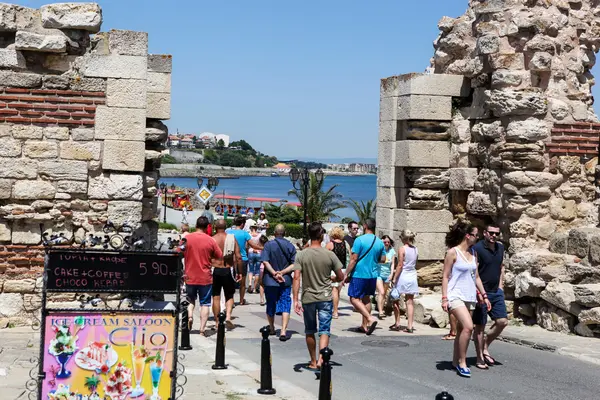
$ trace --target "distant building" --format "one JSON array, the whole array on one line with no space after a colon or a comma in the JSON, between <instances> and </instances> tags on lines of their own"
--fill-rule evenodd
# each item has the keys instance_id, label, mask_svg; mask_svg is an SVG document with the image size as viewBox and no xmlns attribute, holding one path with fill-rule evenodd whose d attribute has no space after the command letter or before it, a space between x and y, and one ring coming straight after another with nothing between
<instances>
[{"instance_id":1,"label":"distant building","mask_svg":"<svg viewBox=\"0 0 600 400\"><path fill-rule=\"evenodd\" d=\"M181 148L186 148L191 149L195 148L195 145L193 139L189 137L185 137L180 140Z\"/></svg>"},{"instance_id":2,"label":"distant building","mask_svg":"<svg viewBox=\"0 0 600 400\"><path fill-rule=\"evenodd\" d=\"M361 173L376 173L377 169L376 164L351 163L347 163L343 164L329 164L327 168L336 171L344 172Z\"/></svg>"},{"instance_id":3,"label":"distant building","mask_svg":"<svg viewBox=\"0 0 600 400\"><path fill-rule=\"evenodd\" d=\"M272 167L278 171L276 172L283 173L288 173L290 172L292 167L290 165L283 163L279 163L275 165Z\"/></svg>"}]
</instances>

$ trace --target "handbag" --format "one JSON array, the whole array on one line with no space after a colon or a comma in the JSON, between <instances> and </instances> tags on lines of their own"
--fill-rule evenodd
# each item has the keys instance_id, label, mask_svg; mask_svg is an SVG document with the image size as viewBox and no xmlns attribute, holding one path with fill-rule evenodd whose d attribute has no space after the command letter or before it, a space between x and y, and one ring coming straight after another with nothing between
<instances>
[{"instance_id":1,"label":"handbag","mask_svg":"<svg viewBox=\"0 0 600 400\"><path fill-rule=\"evenodd\" d=\"M399 300L401 296L401 294L398 288L397 287L393 287L390 293L390 298L393 300Z\"/></svg>"}]
</instances>

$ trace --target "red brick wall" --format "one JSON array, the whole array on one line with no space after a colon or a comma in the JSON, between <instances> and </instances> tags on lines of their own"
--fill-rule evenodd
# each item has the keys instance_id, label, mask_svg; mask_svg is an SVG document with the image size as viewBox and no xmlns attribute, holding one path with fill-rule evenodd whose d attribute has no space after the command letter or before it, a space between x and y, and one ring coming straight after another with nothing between
<instances>
[{"instance_id":1,"label":"red brick wall","mask_svg":"<svg viewBox=\"0 0 600 400\"><path fill-rule=\"evenodd\" d=\"M0 247L0 277L8 279L25 278L29 277L34 278L42 276L44 264L44 246L4 245Z\"/></svg>"},{"instance_id":2,"label":"red brick wall","mask_svg":"<svg viewBox=\"0 0 600 400\"><path fill-rule=\"evenodd\" d=\"M551 132L551 142L546 144L547 150L551 156L562 156L566 155L577 156L583 156L587 155L589 159L598 155L598 146L600 142L600 123L590 123L576 122L578 123L559 124L555 124Z\"/></svg>"},{"instance_id":3,"label":"red brick wall","mask_svg":"<svg viewBox=\"0 0 600 400\"><path fill-rule=\"evenodd\" d=\"M93 92L62 90L5 88L4 90L0 89L0 123L35 124L66 126L74 127L81 126L94 126L96 105L105 104L105 92Z\"/></svg>"}]
</instances>

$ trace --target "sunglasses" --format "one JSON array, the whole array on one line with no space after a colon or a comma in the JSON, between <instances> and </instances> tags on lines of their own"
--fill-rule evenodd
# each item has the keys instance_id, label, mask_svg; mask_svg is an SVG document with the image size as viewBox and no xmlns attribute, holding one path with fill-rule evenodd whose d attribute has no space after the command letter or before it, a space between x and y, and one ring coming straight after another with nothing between
<instances>
[{"instance_id":1,"label":"sunglasses","mask_svg":"<svg viewBox=\"0 0 600 400\"><path fill-rule=\"evenodd\" d=\"M488 234L493 236L497 236L501 233L497 232L493 232L487 231Z\"/></svg>"}]
</instances>

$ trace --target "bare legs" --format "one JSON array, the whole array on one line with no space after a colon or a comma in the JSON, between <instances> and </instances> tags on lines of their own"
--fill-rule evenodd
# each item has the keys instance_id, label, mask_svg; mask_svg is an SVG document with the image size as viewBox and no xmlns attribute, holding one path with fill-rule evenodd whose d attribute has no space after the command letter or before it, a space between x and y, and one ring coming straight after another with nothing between
<instances>
[{"instance_id":1,"label":"bare legs","mask_svg":"<svg viewBox=\"0 0 600 400\"><path fill-rule=\"evenodd\" d=\"M205 306L203 304L200 308L200 334L203 335L205 331L207 322L209 317L210 309L211 307L208 305Z\"/></svg>"},{"instance_id":2,"label":"bare legs","mask_svg":"<svg viewBox=\"0 0 600 400\"><path fill-rule=\"evenodd\" d=\"M215 321L216 326L218 322L218 315L221 311L221 303L220 296L213 296L212 309ZM226 300L225 307L226 317L226 321L231 321L231 318L234 301L232 296L232 299Z\"/></svg>"},{"instance_id":3,"label":"bare legs","mask_svg":"<svg viewBox=\"0 0 600 400\"><path fill-rule=\"evenodd\" d=\"M377 304L379 316L380 320L381 319L385 317L384 309L384 305L385 295L386 295L389 284L380 279L377 279L376 287L377 291Z\"/></svg>"},{"instance_id":4,"label":"bare legs","mask_svg":"<svg viewBox=\"0 0 600 400\"><path fill-rule=\"evenodd\" d=\"M338 311L340 296L341 286L337 286L332 288L333 304L333 315L332 313L333 318L337 318L339 314L338 315Z\"/></svg>"},{"instance_id":5,"label":"bare legs","mask_svg":"<svg viewBox=\"0 0 600 400\"><path fill-rule=\"evenodd\" d=\"M397 300L393 302L393 308L395 320L395 324L393 325L395 328L399 328L400 326L400 302L401 301Z\"/></svg>"},{"instance_id":6,"label":"bare legs","mask_svg":"<svg viewBox=\"0 0 600 400\"><path fill-rule=\"evenodd\" d=\"M316 350L316 343L315 334L306 334L306 342L310 358L309 368L319 368L321 364L322 360L321 356L319 356L319 360L317 363ZM325 334L321 334L319 340L319 350L323 349L328 346L329 342L329 335Z\"/></svg>"},{"instance_id":7,"label":"bare legs","mask_svg":"<svg viewBox=\"0 0 600 400\"><path fill-rule=\"evenodd\" d=\"M290 318L290 314L288 313L282 313L282 327L280 332L280 336L286 336L287 332L287 327L289 323ZM275 318L276 317L267 315L267 319L270 327L270 332L275 332L275 328L274 324L275 322Z\"/></svg>"},{"instance_id":8,"label":"bare legs","mask_svg":"<svg viewBox=\"0 0 600 400\"><path fill-rule=\"evenodd\" d=\"M239 304L242 305L246 304L245 303L245 296L247 280L247 276L244 272L244 275L242 275L240 283L240 300Z\"/></svg>"},{"instance_id":9,"label":"bare legs","mask_svg":"<svg viewBox=\"0 0 600 400\"><path fill-rule=\"evenodd\" d=\"M489 349L489 345L498 337L508 324L508 320L505 318L500 318L496 320L492 326L487 335L485 335L485 325L475 325L474 331L476 352L477 352L477 363L484 365L486 356L490 357Z\"/></svg>"},{"instance_id":10,"label":"bare legs","mask_svg":"<svg viewBox=\"0 0 600 400\"><path fill-rule=\"evenodd\" d=\"M457 334L454 342L453 365L458 365L463 368L467 368L466 359L466 355L469 343L473 330L473 326L471 312L465 307L459 307L451 310L451 314L455 316L457 320Z\"/></svg>"},{"instance_id":11,"label":"bare legs","mask_svg":"<svg viewBox=\"0 0 600 400\"><path fill-rule=\"evenodd\" d=\"M405 300L407 312L407 330L410 330L409 331L413 329L414 309L414 295L410 294L405 294Z\"/></svg>"},{"instance_id":12,"label":"bare legs","mask_svg":"<svg viewBox=\"0 0 600 400\"><path fill-rule=\"evenodd\" d=\"M356 310L360 313L362 317L362 321L361 326L366 332L370 324L377 320L371 316L371 307L370 296L364 296L363 299L350 297L351 304L355 307Z\"/></svg>"}]
</instances>

